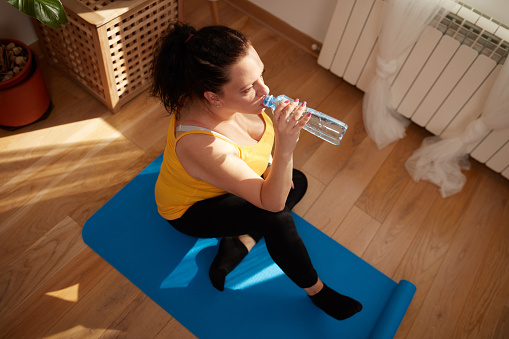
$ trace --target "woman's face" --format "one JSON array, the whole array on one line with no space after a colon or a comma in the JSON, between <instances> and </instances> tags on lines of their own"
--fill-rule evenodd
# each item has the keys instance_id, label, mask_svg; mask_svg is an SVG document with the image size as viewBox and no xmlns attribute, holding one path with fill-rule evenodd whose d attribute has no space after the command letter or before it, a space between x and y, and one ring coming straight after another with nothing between
<instances>
[{"instance_id":1,"label":"woman's face","mask_svg":"<svg viewBox=\"0 0 509 339\"><path fill-rule=\"evenodd\" d=\"M250 46L247 54L231 67L230 72L230 76L231 80L223 87L223 93L219 97L221 102L221 106L234 112L260 114L263 110L263 97L269 93L269 89L265 84L263 79L264 65L254 48Z\"/></svg>"}]
</instances>

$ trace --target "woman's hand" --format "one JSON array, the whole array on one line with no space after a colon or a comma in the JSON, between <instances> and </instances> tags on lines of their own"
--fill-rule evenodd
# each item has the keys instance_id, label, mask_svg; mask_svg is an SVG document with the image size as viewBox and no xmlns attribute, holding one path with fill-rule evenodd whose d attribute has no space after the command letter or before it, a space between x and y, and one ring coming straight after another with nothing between
<instances>
[{"instance_id":1,"label":"woman's hand","mask_svg":"<svg viewBox=\"0 0 509 339\"><path fill-rule=\"evenodd\" d=\"M292 102L288 100L279 104L274 111L274 121L273 121L275 133L276 149L285 153L288 152L292 153L299 139L301 129L303 128L305 124L309 121L311 114L307 114L306 116L302 117L304 113L306 105L306 101L300 104L298 98Z\"/></svg>"}]
</instances>

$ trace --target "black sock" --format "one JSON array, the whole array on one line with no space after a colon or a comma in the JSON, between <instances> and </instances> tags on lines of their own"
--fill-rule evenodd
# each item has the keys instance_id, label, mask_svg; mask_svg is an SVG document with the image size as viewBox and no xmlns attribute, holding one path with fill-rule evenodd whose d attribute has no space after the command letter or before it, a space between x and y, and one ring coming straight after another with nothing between
<instances>
[{"instance_id":1,"label":"black sock","mask_svg":"<svg viewBox=\"0 0 509 339\"><path fill-rule=\"evenodd\" d=\"M220 241L218 252L211 265L209 272L210 279L213 286L220 291L224 291L224 284L226 276L229 273L239 264L248 253L248 251L244 244L236 237L225 237Z\"/></svg>"},{"instance_id":2,"label":"black sock","mask_svg":"<svg viewBox=\"0 0 509 339\"><path fill-rule=\"evenodd\" d=\"M362 304L355 300L347 296L342 295L331 289L324 284L324 286L322 290L316 294L310 297L312 301L315 305L321 309L330 316L338 320L343 320L348 318L352 316L362 310Z\"/></svg>"}]
</instances>

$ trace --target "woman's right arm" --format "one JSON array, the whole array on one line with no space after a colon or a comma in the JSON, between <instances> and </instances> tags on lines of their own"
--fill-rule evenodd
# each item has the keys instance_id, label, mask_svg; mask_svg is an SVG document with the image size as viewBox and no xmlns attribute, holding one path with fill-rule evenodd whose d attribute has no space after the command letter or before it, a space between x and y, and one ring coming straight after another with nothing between
<instances>
[{"instance_id":1,"label":"woman's right arm","mask_svg":"<svg viewBox=\"0 0 509 339\"><path fill-rule=\"evenodd\" d=\"M283 209L292 183L293 157L293 151L296 145L302 128L310 117L305 117L299 121L298 117L303 113L304 108L300 107L292 117L291 112L297 107L297 103L285 103L278 106L274 112L275 146L272 167L266 179L262 178L258 175L238 156L236 148L224 141L213 136L202 134L197 134L183 138L177 143L177 154L182 165L188 174L196 179L204 181L214 186L241 197L258 207L273 212L278 212Z\"/></svg>"},{"instance_id":2,"label":"woman's right arm","mask_svg":"<svg viewBox=\"0 0 509 339\"><path fill-rule=\"evenodd\" d=\"M299 119L304 112L305 107L305 103L299 107L298 101L281 103L274 111L273 118L273 123L275 135L275 143L274 154L271 169L267 176L261 191L261 197L262 201L271 201L274 205L278 205L278 210L283 210L286 200L292 184L293 160L293 152L299 139L301 129L309 120L309 116ZM277 200L272 198L277 196Z\"/></svg>"}]
</instances>

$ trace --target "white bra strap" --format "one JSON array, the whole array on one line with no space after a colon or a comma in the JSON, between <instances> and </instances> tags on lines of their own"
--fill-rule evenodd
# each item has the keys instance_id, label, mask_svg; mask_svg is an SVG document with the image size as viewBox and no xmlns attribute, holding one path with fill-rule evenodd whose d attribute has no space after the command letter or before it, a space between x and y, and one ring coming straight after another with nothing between
<instances>
[{"instance_id":1,"label":"white bra strap","mask_svg":"<svg viewBox=\"0 0 509 339\"><path fill-rule=\"evenodd\" d=\"M234 141L227 137L221 134L209 129L201 127L189 125L179 125L178 127L177 125L176 131L187 132L196 131L196 130L208 132L220 137L232 143L232 144L236 144Z\"/></svg>"}]
</instances>

